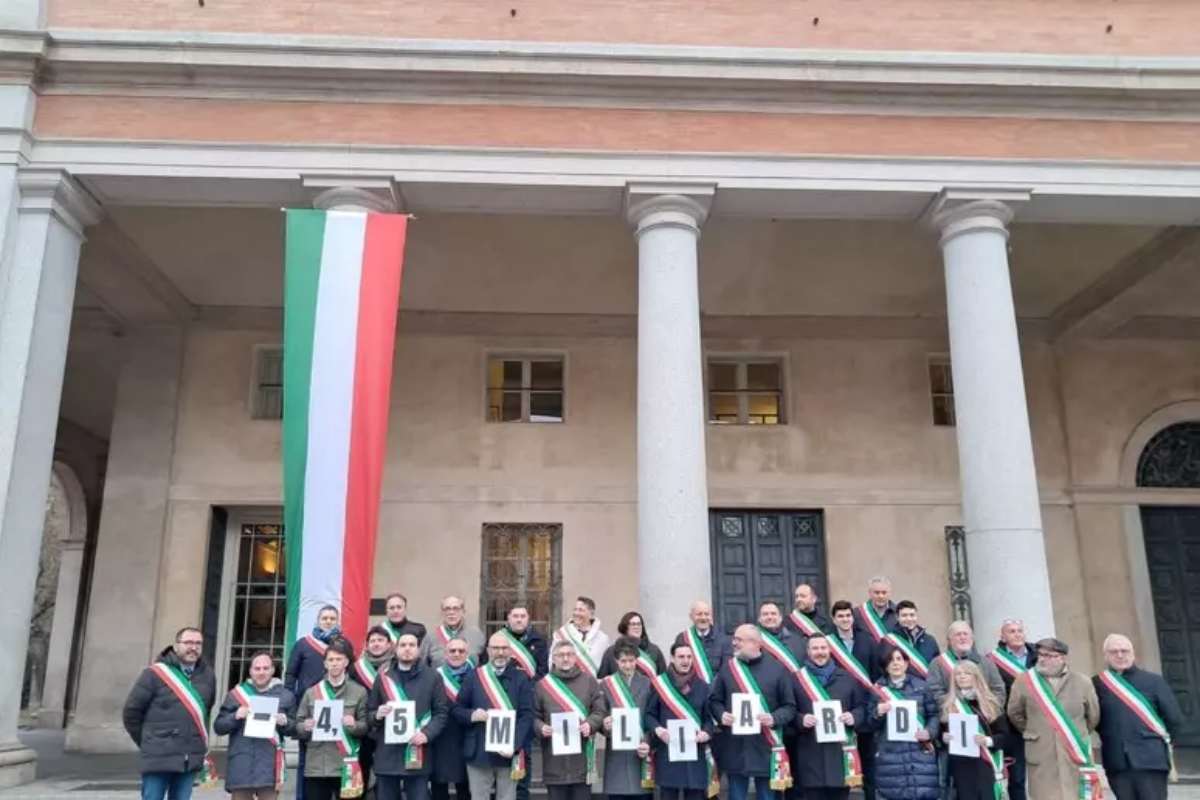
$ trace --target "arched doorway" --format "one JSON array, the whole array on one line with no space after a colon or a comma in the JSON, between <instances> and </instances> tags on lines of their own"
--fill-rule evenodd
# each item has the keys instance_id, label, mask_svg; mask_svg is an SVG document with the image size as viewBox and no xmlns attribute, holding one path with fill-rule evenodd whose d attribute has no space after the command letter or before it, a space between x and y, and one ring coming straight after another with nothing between
<instances>
[{"instance_id":1,"label":"arched doorway","mask_svg":"<svg viewBox=\"0 0 1200 800\"><path fill-rule=\"evenodd\" d=\"M1146 558L1163 673L1176 693L1184 710L1185 726L1179 744L1200 745L1200 506L1143 505L1140 509ZM1167 489L1200 489L1200 420L1173 423L1149 438L1138 458L1136 479L1138 488Z\"/></svg>"}]
</instances>

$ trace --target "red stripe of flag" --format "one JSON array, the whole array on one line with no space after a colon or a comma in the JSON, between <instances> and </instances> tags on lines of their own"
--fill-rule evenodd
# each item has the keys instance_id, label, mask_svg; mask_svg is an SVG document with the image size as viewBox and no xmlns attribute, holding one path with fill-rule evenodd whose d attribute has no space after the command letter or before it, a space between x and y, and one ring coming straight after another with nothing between
<instances>
[{"instance_id":1,"label":"red stripe of flag","mask_svg":"<svg viewBox=\"0 0 1200 800\"><path fill-rule=\"evenodd\" d=\"M343 552L342 629L359 650L363 645L368 622L383 467L385 456L392 369L407 217L402 215L371 213L367 218L360 289L346 508L346 530Z\"/></svg>"}]
</instances>

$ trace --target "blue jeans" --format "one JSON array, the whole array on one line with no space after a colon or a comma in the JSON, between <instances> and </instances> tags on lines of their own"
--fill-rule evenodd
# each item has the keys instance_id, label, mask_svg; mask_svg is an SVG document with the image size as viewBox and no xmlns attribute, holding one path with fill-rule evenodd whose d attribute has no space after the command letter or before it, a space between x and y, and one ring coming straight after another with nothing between
<instances>
[{"instance_id":1,"label":"blue jeans","mask_svg":"<svg viewBox=\"0 0 1200 800\"><path fill-rule=\"evenodd\" d=\"M195 772L170 773L166 772L151 772L142 774L141 794L142 800L191 800Z\"/></svg>"},{"instance_id":2,"label":"blue jeans","mask_svg":"<svg viewBox=\"0 0 1200 800\"><path fill-rule=\"evenodd\" d=\"M750 776L730 774L726 776L728 780L728 800L746 800L749 790ZM756 796L758 800L781 800L781 793L769 788L769 778L764 776L754 777ZM768 784L765 788L763 784Z\"/></svg>"}]
</instances>

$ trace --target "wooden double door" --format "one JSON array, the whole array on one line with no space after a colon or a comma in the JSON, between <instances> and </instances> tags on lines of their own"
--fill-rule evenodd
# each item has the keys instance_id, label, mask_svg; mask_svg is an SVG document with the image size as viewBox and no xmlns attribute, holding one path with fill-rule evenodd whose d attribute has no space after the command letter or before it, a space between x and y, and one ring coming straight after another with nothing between
<instances>
[{"instance_id":1,"label":"wooden double door","mask_svg":"<svg viewBox=\"0 0 1200 800\"><path fill-rule=\"evenodd\" d=\"M739 623L756 620L759 603L767 601L778 602L785 614L791 609L794 586L803 583L814 585L823 601L828 597L823 519L821 511L715 509L710 512L710 541L712 558L714 611L717 625L730 633Z\"/></svg>"}]
</instances>

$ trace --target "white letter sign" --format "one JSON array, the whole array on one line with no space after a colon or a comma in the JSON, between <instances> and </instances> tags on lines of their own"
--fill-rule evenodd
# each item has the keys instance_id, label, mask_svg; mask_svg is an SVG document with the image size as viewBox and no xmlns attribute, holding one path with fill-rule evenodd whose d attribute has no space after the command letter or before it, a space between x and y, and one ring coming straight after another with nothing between
<instances>
[{"instance_id":1,"label":"white letter sign","mask_svg":"<svg viewBox=\"0 0 1200 800\"><path fill-rule=\"evenodd\" d=\"M336 741L340 739L343 725L344 705L343 701L339 699L333 700L314 700L312 711L315 724L311 734L312 741Z\"/></svg>"},{"instance_id":2,"label":"white letter sign","mask_svg":"<svg viewBox=\"0 0 1200 800\"><path fill-rule=\"evenodd\" d=\"M411 700L390 702L391 711L385 721L384 730L385 735L384 740L386 744L408 744L415 733L415 702Z\"/></svg>"},{"instance_id":3,"label":"white letter sign","mask_svg":"<svg viewBox=\"0 0 1200 800\"><path fill-rule=\"evenodd\" d=\"M951 755L974 757L979 757L979 747L974 738L978 733L978 719L977 715L952 713L948 719L948 728L950 735L949 751Z\"/></svg>"},{"instance_id":4,"label":"white letter sign","mask_svg":"<svg viewBox=\"0 0 1200 800\"><path fill-rule=\"evenodd\" d=\"M485 752L498 753L505 756L513 755L515 747L515 710L508 710L488 709L485 724Z\"/></svg>"},{"instance_id":5,"label":"white letter sign","mask_svg":"<svg viewBox=\"0 0 1200 800\"><path fill-rule=\"evenodd\" d=\"M579 714L573 712L556 712L551 714L550 723L552 730L551 742L553 755L561 755L580 754L582 751Z\"/></svg>"},{"instance_id":6,"label":"white letter sign","mask_svg":"<svg viewBox=\"0 0 1200 800\"><path fill-rule=\"evenodd\" d=\"M638 708L612 708L612 727L609 737L609 747L614 751L623 751L636 750L641 737L641 732L640 712Z\"/></svg>"},{"instance_id":7,"label":"white letter sign","mask_svg":"<svg viewBox=\"0 0 1200 800\"><path fill-rule=\"evenodd\" d=\"M815 730L817 743L843 742L845 738L845 731L844 724L841 719L842 707L839 700L825 700L813 702L813 713L817 720Z\"/></svg>"},{"instance_id":8,"label":"white letter sign","mask_svg":"<svg viewBox=\"0 0 1200 800\"><path fill-rule=\"evenodd\" d=\"M888 740L893 741L916 742L917 722L916 700L891 700L891 709L887 715L887 734Z\"/></svg>"},{"instance_id":9,"label":"white letter sign","mask_svg":"<svg viewBox=\"0 0 1200 800\"><path fill-rule=\"evenodd\" d=\"M760 711L759 697L755 694L747 693L732 693L730 697L730 711L734 717L732 729L733 735L760 735L760 724L758 718Z\"/></svg>"},{"instance_id":10,"label":"white letter sign","mask_svg":"<svg viewBox=\"0 0 1200 800\"><path fill-rule=\"evenodd\" d=\"M257 695L249 697L249 712L244 722L243 735L249 738L256 738L269 739L275 733L276 727L275 717L278 712L279 699L275 697Z\"/></svg>"},{"instance_id":11,"label":"white letter sign","mask_svg":"<svg viewBox=\"0 0 1200 800\"><path fill-rule=\"evenodd\" d=\"M694 723L689 719L673 719L665 721L668 733L668 758L669 762L686 761L694 761L698 759L696 736L698 731Z\"/></svg>"}]
</instances>

